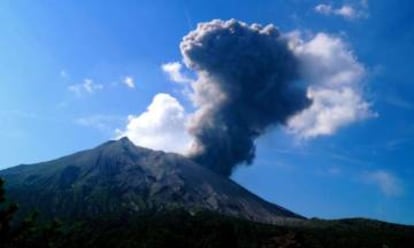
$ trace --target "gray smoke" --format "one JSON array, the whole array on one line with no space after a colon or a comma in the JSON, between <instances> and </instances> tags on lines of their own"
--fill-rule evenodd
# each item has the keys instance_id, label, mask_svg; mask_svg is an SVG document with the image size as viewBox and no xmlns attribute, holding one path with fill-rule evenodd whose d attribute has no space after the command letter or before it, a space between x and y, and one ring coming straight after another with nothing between
<instances>
[{"instance_id":1,"label":"gray smoke","mask_svg":"<svg viewBox=\"0 0 414 248\"><path fill-rule=\"evenodd\" d=\"M288 118L310 105L310 101L306 96L305 86L299 84L298 61L288 47L287 41L273 25L262 26L257 24L248 25L233 19L228 21L214 20L210 22L199 24L197 28L184 37L180 45L181 51L186 65L197 72L199 78L193 85L193 93L192 98L198 109L192 118L189 131L194 137L194 144L191 151L190 156L199 163L222 175L229 176L237 165L243 163L251 163L255 155L255 139L266 132L271 127L285 124Z\"/></svg>"}]
</instances>

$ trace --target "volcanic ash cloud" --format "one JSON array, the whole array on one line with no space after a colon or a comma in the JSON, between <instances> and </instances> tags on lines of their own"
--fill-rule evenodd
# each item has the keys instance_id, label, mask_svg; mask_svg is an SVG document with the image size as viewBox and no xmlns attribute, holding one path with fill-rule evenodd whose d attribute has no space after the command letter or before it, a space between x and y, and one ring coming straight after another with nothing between
<instances>
[{"instance_id":1,"label":"volcanic ash cloud","mask_svg":"<svg viewBox=\"0 0 414 248\"><path fill-rule=\"evenodd\" d=\"M218 173L229 176L237 164L244 163L251 163L255 154L255 139L266 132L271 126L285 125L290 117L308 107L311 103L306 94L306 87L300 84L299 71L299 63L292 51L288 47L288 40L272 25L263 26L256 24L249 25L235 20L224 21L218 20L199 24L197 28L184 37L180 45L185 65L196 72L199 78L192 84L193 90L191 97L198 110L190 118L189 131L194 139L190 154L194 160Z\"/></svg>"},{"instance_id":2,"label":"volcanic ash cloud","mask_svg":"<svg viewBox=\"0 0 414 248\"><path fill-rule=\"evenodd\" d=\"M184 88L184 93L194 104L195 110L190 112L174 97L168 94L157 94L147 111L139 115L130 117L126 130L119 134L129 136L136 144L146 146L150 148L181 153L190 157L200 164L222 175L229 176L237 165L251 163L255 155L255 139L278 126L302 140L312 139L321 136L335 134L339 129L352 123L377 116L364 96L365 66L359 62L346 42L339 36L323 33L307 34L305 40L300 30L282 34L272 25L263 26L256 24L251 25L235 20L215 20L199 24L196 29L184 37L180 45L183 60L188 70L184 68L180 62L162 64L162 70L168 75L170 80L177 83ZM196 79L191 78L195 73Z\"/></svg>"}]
</instances>

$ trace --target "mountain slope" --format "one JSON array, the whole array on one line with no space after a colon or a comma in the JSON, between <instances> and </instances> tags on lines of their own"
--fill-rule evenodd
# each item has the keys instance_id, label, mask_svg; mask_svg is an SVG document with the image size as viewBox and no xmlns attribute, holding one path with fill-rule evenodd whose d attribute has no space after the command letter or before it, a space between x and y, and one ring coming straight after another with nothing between
<instances>
[{"instance_id":1,"label":"mountain slope","mask_svg":"<svg viewBox=\"0 0 414 248\"><path fill-rule=\"evenodd\" d=\"M201 210L209 210L221 214L243 218L257 222L272 223L279 223L302 217L288 210L263 200L227 178L218 175L178 154L160 152L135 146L126 138L116 141L110 141L101 145L94 149L76 153L53 161L29 165L22 165L0 171L0 176L6 178L8 195L22 205L22 214L32 208L37 208L43 214L50 217L70 218L101 217L118 216L137 213L149 210L161 211L179 208L185 209L191 213Z\"/></svg>"}]
</instances>

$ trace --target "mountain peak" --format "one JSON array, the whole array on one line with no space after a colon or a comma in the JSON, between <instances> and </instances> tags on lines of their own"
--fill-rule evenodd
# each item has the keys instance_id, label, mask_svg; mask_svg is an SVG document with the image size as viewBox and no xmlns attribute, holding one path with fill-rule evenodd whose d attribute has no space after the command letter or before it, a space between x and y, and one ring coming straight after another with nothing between
<instances>
[{"instance_id":1,"label":"mountain peak","mask_svg":"<svg viewBox=\"0 0 414 248\"><path fill-rule=\"evenodd\" d=\"M133 142L131 141L130 140L127 136L125 136L121 138L116 142L119 142L125 144L132 144L133 146Z\"/></svg>"},{"instance_id":2,"label":"mountain peak","mask_svg":"<svg viewBox=\"0 0 414 248\"><path fill-rule=\"evenodd\" d=\"M90 150L86 152L91 152L95 151L99 153L100 155L105 157L112 156L117 156L117 157L139 153L147 153L151 151L150 149L138 146L136 146L131 140L126 137L122 137L122 138L115 140L111 140L106 142L91 150Z\"/></svg>"},{"instance_id":3,"label":"mountain peak","mask_svg":"<svg viewBox=\"0 0 414 248\"><path fill-rule=\"evenodd\" d=\"M98 146L99 147L116 146L126 146L124 147L132 146L136 147L136 145L127 137L125 136L118 139L110 140Z\"/></svg>"},{"instance_id":4,"label":"mountain peak","mask_svg":"<svg viewBox=\"0 0 414 248\"><path fill-rule=\"evenodd\" d=\"M203 209L260 222L274 223L283 221L287 218L301 218L300 216L288 210L265 201L245 189L231 180L215 173L178 154L161 152L135 146L127 137L117 140L109 141L93 149L80 152L48 162L11 168L1 171L0 176L5 178L8 183L8 190L13 200L20 202L25 211L30 212L31 208L36 208L49 217L70 218L95 217L105 215L116 215L133 214L150 209L160 211L176 208L182 208L190 212L198 211Z\"/></svg>"}]
</instances>

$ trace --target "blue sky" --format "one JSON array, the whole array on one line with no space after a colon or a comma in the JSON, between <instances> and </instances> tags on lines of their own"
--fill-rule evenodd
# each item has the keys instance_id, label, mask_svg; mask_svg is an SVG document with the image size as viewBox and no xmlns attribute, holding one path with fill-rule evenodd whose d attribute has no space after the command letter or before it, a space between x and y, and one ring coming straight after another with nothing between
<instances>
[{"instance_id":1,"label":"blue sky","mask_svg":"<svg viewBox=\"0 0 414 248\"><path fill-rule=\"evenodd\" d=\"M276 128L258 139L256 159L252 165L238 167L232 178L258 195L309 217L336 218L361 216L414 225L414 169L413 165L414 157L414 87L411 68L414 63L414 23L412 16L414 9L410 1L400 1L396 4L389 1L237 1L153 1L75 1L69 2L39 1L35 4L24 1L1 1L0 6L0 28L2 35L0 42L0 147L0 169L18 164L43 161L95 146L122 133L132 135L135 139L146 140L143 136L154 133L140 118L157 94L166 93L172 98L160 98L159 104L152 104L154 112L167 102L178 115L192 112L194 108L187 96L188 84L173 77L176 72L184 82L194 80L195 74L180 63L182 59L179 46L182 38L200 22L206 22L217 18L225 20L234 18L247 23L274 24L286 35L296 31L305 48L319 34L324 34L326 44L336 44L335 56L344 51L344 66L355 73L352 89L358 89L359 104L367 103L367 109L356 112L355 118L339 119L336 126L328 119L329 131L305 132L310 127L293 125L294 132L283 128ZM182 68L163 69L162 65L177 61ZM356 107L352 104L339 102L339 106ZM157 147L153 139L144 144ZM145 123L152 123L152 117L148 115Z\"/></svg>"}]
</instances>

